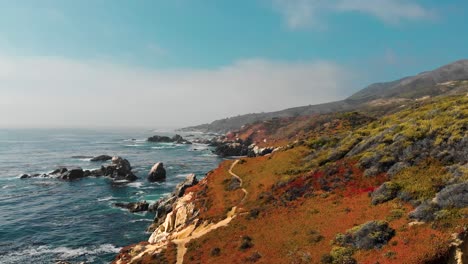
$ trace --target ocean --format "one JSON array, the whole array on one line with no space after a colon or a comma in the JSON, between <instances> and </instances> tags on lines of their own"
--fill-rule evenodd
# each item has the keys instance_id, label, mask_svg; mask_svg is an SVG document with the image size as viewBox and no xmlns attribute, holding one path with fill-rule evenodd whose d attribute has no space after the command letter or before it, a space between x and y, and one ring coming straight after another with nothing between
<instances>
[{"instance_id":1,"label":"ocean","mask_svg":"<svg viewBox=\"0 0 468 264\"><path fill-rule=\"evenodd\" d=\"M60 260L74 262L99 263L108 263L113 260L121 247L147 240L150 234L145 232L146 227L152 222L153 213L132 213L114 206L115 202L155 201L173 191L174 187L190 173L195 173L199 179L218 165L221 160L205 144L181 145L169 143L147 143L146 138L153 135L173 135L173 133L131 130L109 131L100 130L0 129L0 263L6 264L21 263L54 263ZM89 162L89 157L100 155L120 156L130 161L134 172L139 177L138 181L122 185L113 184L110 179L103 177L91 177L69 182L56 179L46 178L18 179L21 174L47 173L61 166L88 169L99 168L102 163ZM167 171L167 180L162 183L151 183L146 180L146 176L153 164L162 161Z\"/></svg>"}]
</instances>

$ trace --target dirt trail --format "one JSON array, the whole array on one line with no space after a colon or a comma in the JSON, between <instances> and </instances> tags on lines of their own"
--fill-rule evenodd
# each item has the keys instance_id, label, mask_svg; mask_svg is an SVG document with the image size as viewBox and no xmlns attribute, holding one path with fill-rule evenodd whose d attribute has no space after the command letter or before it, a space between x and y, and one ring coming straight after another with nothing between
<instances>
[{"instance_id":1,"label":"dirt trail","mask_svg":"<svg viewBox=\"0 0 468 264\"><path fill-rule=\"evenodd\" d=\"M244 186L243 185L243 181L239 176L234 173L233 174L232 168L233 170L234 166L238 164L239 160L236 160L231 166L228 172L229 172L229 174L239 180L240 184L240 187ZM239 204L243 204L246 199L248 195L248 191L244 188L242 188L242 190L244 193L245 194L243 198Z\"/></svg>"},{"instance_id":2,"label":"dirt trail","mask_svg":"<svg viewBox=\"0 0 468 264\"><path fill-rule=\"evenodd\" d=\"M183 264L184 257L187 251L186 244L192 240L201 237L210 232L220 227L228 225L232 219L236 218L237 205L231 209L232 210L228 213L226 218L214 224L212 223L208 224L204 226L197 227L188 237L177 239L171 241L177 245L177 264ZM238 164L239 160L236 160L231 166L228 172L232 176L236 178L240 181L240 187L244 186L243 185L243 181L239 176L232 172L232 169ZM243 204L248 195L248 191L242 187L242 190L245 194L243 198L238 205ZM187 228L191 228L190 226ZM181 232L183 233L183 229Z\"/></svg>"}]
</instances>

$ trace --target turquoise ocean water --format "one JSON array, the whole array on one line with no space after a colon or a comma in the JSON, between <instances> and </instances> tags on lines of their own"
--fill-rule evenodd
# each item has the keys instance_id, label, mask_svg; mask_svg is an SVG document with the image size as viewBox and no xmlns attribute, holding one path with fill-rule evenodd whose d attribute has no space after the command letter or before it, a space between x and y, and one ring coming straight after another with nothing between
<instances>
[{"instance_id":1,"label":"turquoise ocean water","mask_svg":"<svg viewBox=\"0 0 468 264\"><path fill-rule=\"evenodd\" d=\"M152 219L153 213L141 213L133 214L113 206L115 202L154 201L171 192L178 182L183 180L188 173L195 173L200 179L210 170L215 168L220 161L206 145L179 145L168 143L151 143L144 140L151 135L173 135L169 133L159 133L152 131L137 131L45 130L11 130L2 129L0 133L0 263L8 264L19 263L54 263L59 260L74 262L84 261L88 263L109 263L115 256L121 247L146 240L150 235L144 231ZM25 173L47 173L60 166L72 167L79 166L85 169L99 168L102 163L92 163L88 158L72 156L94 156L102 154L124 157L129 160L135 173L140 178L135 182L122 185L113 184L108 178L87 178L70 182L46 178L18 179L19 175ZM146 181L146 175L153 164L160 161L164 162L167 172L167 181L163 183L150 183Z\"/></svg>"}]
</instances>

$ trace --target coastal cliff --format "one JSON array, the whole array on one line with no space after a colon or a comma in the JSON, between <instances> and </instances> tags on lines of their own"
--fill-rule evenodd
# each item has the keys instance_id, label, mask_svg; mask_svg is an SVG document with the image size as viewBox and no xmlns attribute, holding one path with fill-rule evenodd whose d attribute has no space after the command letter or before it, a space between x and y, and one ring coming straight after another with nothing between
<instances>
[{"instance_id":1,"label":"coastal cliff","mask_svg":"<svg viewBox=\"0 0 468 264\"><path fill-rule=\"evenodd\" d=\"M172 199L169 212L156 218L148 241L124 248L113 263L374 263L467 263L466 231L468 226L468 97L463 95L417 101L380 118L370 117L363 113L342 113L273 120L266 123L249 125L235 133L234 139L248 140L263 147L269 145L280 149L267 155L225 161L198 183L185 189L182 196Z\"/></svg>"}]
</instances>

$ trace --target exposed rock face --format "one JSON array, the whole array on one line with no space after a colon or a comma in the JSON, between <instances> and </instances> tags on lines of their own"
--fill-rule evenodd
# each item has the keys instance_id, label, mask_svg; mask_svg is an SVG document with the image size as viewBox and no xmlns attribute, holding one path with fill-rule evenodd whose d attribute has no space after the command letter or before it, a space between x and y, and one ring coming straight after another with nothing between
<instances>
[{"instance_id":1,"label":"exposed rock face","mask_svg":"<svg viewBox=\"0 0 468 264\"><path fill-rule=\"evenodd\" d=\"M90 159L91 162L106 161L111 160L112 158L111 156L107 155L100 155L95 157L94 157Z\"/></svg>"},{"instance_id":2,"label":"exposed rock face","mask_svg":"<svg viewBox=\"0 0 468 264\"><path fill-rule=\"evenodd\" d=\"M148 231L153 231L160 225L165 221L168 214L173 211L175 203L176 203L178 198L182 197L185 193L186 189L193 186L199 183L194 174L189 174L185 180L177 185L173 193L168 197L164 198L153 204L149 206L149 211L157 212L156 213L153 224L148 228Z\"/></svg>"},{"instance_id":3,"label":"exposed rock face","mask_svg":"<svg viewBox=\"0 0 468 264\"><path fill-rule=\"evenodd\" d=\"M136 212L148 211L149 205L150 204L145 201L141 201L141 202L120 203L115 203L114 205L117 207L125 208L129 210L129 211L133 213Z\"/></svg>"},{"instance_id":4,"label":"exposed rock face","mask_svg":"<svg viewBox=\"0 0 468 264\"><path fill-rule=\"evenodd\" d=\"M148 175L148 181L152 182L161 181L162 181L166 179L166 171L162 162L158 162L152 167Z\"/></svg>"},{"instance_id":5,"label":"exposed rock face","mask_svg":"<svg viewBox=\"0 0 468 264\"><path fill-rule=\"evenodd\" d=\"M197 184L198 182L197 178L196 178L195 174L191 174L187 176L185 180L177 185L174 192L173 193L174 196L178 197L182 197L185 192L186 189Z\"/></svg>"},{"instance_id":6,"label":"exposed rock face","mask_svg":"<svg viewBox=\"0 0 468 264\"><path fill-rule=\"evenodd\" d=\"M195 207L193 203L190 201L192 197L191 193L190 193L176 200L176 201L173 205L172 211L167 214L165 218L163 223L158 226L154 231L147 242L152 243L156 243L162 240L165 240L170 233L179 228L185 227L187 221L193 217L195 213L194 211Z\"/></svg>"}]
</instances>

